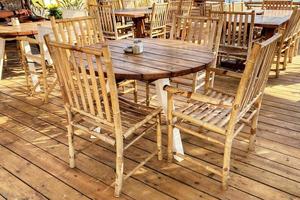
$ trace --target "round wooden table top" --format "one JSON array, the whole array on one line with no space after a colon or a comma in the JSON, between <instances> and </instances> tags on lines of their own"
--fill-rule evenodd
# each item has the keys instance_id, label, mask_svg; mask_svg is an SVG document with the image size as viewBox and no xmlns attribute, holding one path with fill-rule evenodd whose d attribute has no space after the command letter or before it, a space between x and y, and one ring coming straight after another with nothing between
<instances>
[{"instance_id":1,"label":"round wooden table top","mask_svg":"<svg viewBox=\"0 0 300 200\"><path fill-rule=\"evenodd\" d=\"M20 25L16 26L11 26L4 24L0 24L0 37L7 38L21 36L25 36L37 34L37 25L40 24L43 26L51 27L51 25L50 21L40 21L38 22L32 22L20 23Z\"/></svg>"},{"instance_id":2,"label":"round wooden table top","mask_svg":"<svg viewBox=\"0 0 300 200\"><path fill-rule=\"evenodd\" d=\"M131 79L149 81L180 76L200 71L206 68L214 59L214 55L212 51L199 45L178 40L156 39L142 39L144 46L144 53L137 55L129 54L125 54L123 50L126 47L133 44L133 39L125 39L123 40L112 40L108 41L109 47L111 52L114 71L117 79Z\"/></svg>"}]
</instances>

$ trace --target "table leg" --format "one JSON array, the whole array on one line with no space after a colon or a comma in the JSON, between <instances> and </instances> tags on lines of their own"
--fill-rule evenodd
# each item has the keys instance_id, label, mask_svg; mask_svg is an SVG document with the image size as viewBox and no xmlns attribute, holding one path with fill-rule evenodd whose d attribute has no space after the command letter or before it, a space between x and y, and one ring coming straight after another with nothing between
<instances>
[{"instance_id":1,"label":"table leg","mask_svg":"<svg viewBox=\"0 0 300 200\"><path fill-rule=\"evenodd\" d=\"M158 99L160 105L162 106L164 113L167 113L167 92L163 90L163 87L166 85L170 85L170 80L168 79L160 79L156 81L155 82L156 92ZM179 129L175 128L173 130L173 151L182 155L184 155L184 152L181 137ZM182 158L178 157L179 156L174 155L174 157L178 162L182 161Z\"/></svg>"},{"instance_id":2,"label":"table leg","mask_svg":"<svg viewBox=\"0 0 300 200\"><path fill-rule=\"evenodd\" d=\"M5 39L1 38L0 39L0 80L2 80L3 66L4 62L5 48Z\"/></svg>"},{"instance_id":3,"label":"table leg","mask_svg":"<svg viewBox=\"0 0 300 200\"><path fill-rule=\"evenodd\" d=\"M28 63L29 71L34 73L29 73L31 74L31 78L34 86L37 84L38 84L36 88L35 87L35 92L40 92L41 90L39 83L38 76L38 75L33 72L36 72L35 64L31 62L33 61L28 59L27 61L30 63ZM24 44L24 49L26 54L31 54L31 48L29 43L25 41L23 44Z\"/></svg>"},{"instance_id":4,"label":"table leg","mask_svg":"<svg viewBox=\"0 0 300 200\"><path fill-rule=\"evenodd\" d=\"M135 37L137 38L141 38L145 37L145 26L144 17L141 17L137 18L133 18L133 22L134 22L136 28L135 33Z\"/></svg>"}]
</instances>

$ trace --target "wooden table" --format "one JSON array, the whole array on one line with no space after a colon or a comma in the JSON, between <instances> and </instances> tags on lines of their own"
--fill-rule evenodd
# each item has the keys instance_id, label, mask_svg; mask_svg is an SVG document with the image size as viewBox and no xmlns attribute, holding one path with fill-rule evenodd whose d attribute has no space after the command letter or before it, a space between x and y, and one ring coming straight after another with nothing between
<instances>
[{"instance_id":1,"label":"wooden table","mask_svg":"<svg viewBox=\"0 0 300 200\"><path fill-rule=\"evenodd\" d=\"M0 24L0 81L2 78L3 64L5 52L5 44L6 40L14 40L18 37L23 36L29 36L37 34L38 24L40 24L45 27L51 27L51 23L48 21L43 21L41 22L35 22L21 23L20 25L16 26L11 26L4 24Z\"/></svg>"},{"instance_id":2,"label":"wooden table","mask_svg":"<svg viewBox=\"0 0 300 200\"><path fill-rule=\"evenodd\" d=\"M264 13L261 15L256 15L255 18L255 22L254 22L256 26L259 26L263 28L263 32L262 34L267 37L267 38L272 36L277 32L279 28L285 26L287 22L288 22L291 16L292 12L292 10L264 10Z\"/></svg>"},{"instance_id":3,"label":"wooden table","mask_svg":"<svg viewBox=\"0 0 300 200\"><path fill-rule=\"evenodd\" d=\"M152 9L150 8L138 8L136 9L129 9L115 10L114 12L116 16L120 16L132 18L136 28L135 33L135 37L139 37L140 38L144 36L145 30L145 21L144 23L145 18L151 14L152 13Z\"/></svg>"},{"instance_id":4,"label":"wooden table","mask_svg":"<svg viewBox=\"0 0 300 200\"><path fill-rule=\"evenodd\" d=\"M165 85L169 85L170 83L169 78L194 73L204 69L213 61L214 55L211 51L196 44L194 44L176 40L156 39L142 39L144 46L144 51L141 55L123 54L123 48L133 43L133 40L127 39L125 40L112 40L108 41L111 53L114 70L117 79L131 79L147 81L154 81L159 103L163 108L164 112L167 113L167 94L163 89ZM180 134L178 129L174 129L174 149L179 153L183 154L183 151Z\"/></svg>"}]
</instances>

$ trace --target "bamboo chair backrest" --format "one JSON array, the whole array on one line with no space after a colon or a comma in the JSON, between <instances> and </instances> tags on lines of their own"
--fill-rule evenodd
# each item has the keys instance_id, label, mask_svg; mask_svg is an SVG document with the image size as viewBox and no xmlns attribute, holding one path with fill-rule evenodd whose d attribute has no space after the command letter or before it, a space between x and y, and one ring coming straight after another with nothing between
<instances>
[{"instance_id":1,"label":"bamboo chair backrest","mask_svg":"<svg viewBox=\"0 0 300 200\"><path fill-rule=\"evenodd\" d=\"M167 24L171 24L173 21L173 17L178 14L180 14L176 12L178 12L178 8L180 3L180 1L169 1L168 11L167 20Z\"/></svg>"},{"instance_id":2,"label":"bamboo chair backrest","mask_svg":"<svg viewBox=\"0 0 300 200\"><path fill-rule=\"evenodd\" d=\"M65 19L56 20L54 17L51 17L51 23L54 34L55 39L56 41L81 46L88 45L100 42L104 40L102 32L97 23L96 18L89 16L85 17L81 17Z\"/></svg>"},{"instance_id":3,"label":"bamboo chair backrest","mask_svg":"<svg viewBox=\"0 0 300 200\"><path fill-rule=\"evenodd\" d=\"M180 0L179 7L178 5L178 10L177 14L180 15L189 16L191 12L192 6L194 1L192 0Z\"/></svg>"},{"instance_id":4,"label":"bamboo chair backrest","mask_svg":"<svg viewBox=\"0 0 300 200\"><path fill-rule=\"evenodd\" d=\"M223 23L222 19L218 18L206 17L195 17L181 16L177 16L173 19L173 23L170 35L170 39L173 39L185 41L193 43L198 44L211 50L214 52L218 52Z\"/></svg>"},{"instance_id":5,"label":"bamboo chair backrest","mask_svg":"<svg viewBox=\"0 0 300 200\"><path fill-rule=\"evenodd\" d=\"M90 15L95 16L96 16L98 22L101 28L104 35L117 35L117 26L116 17L114 13L114 10L112 5L89 5L89 7Z\"/></svg>"},{"instance_id":6,"label":"bamboo chair backrest","mask_svg":"<svg viewBox=\"0 0 300 200\"><path fill-rule=\"evenodd\" d=\"M222 3L223 5L223 11L228 11L226 12L232 11L232 5L229 3Z\"/></svg>"},{"instance_id":7,"label":"bamboo chair backrest","mask_svg":"<svg viewBox=\"0 0 300 200\"><path fill-rule=\"evenodd\" d=\"M224 11L223 3L218 3L216 4L209 4L208 7L209 16L214 17L219 17L219 14L214 12L220 12Z\"/></svg>"},{"instance_id":8,"label":"bamboo chair backrest","mask_svg":"<svg viewBox=\"0 0 300 200\"><path fill-rule=\"evenodd\" d=\"M300 8L295 7L288 23L286 28L285 29L283 34L282 39L283 42L288 40L289 39L294 36L294 34L298 33L299 29L300 17Z\"/></svg>"},{"instance_id":9,"label":"bamboo chair backrest","mask_svg":"<svg viewBox=\"0 0 300 200\"><path fill-rule=\"evenodd\" d=\"M246 63L246 66L240 81L238 88L236 97L234 103L234 110L232 114L237 116L232 116L231 120L236 121L242 118L249 110L253 105L259 101L259 98L262 98L264 91L268 78L270 70L274 57L275 49L276 51L278 41L281 36L279 33L269 39L261 43L255 43L248 59Z\"/></svg>"},{"instance_id":10,"label":"bamboo chair backrest","mask_svg":"<svg viewBox=\"0 0 300 200\"><path fill-rule=\"evenodd\" d=\"M168 3L153 3L152 10L152 12L150 22L150 30L154 30L156 29L165 27L167 22L168 10Z\"/></svg>"},{"instance_id":11,"label":"bamboo chair backrest","mask_svg":"<svg viewBox=\"0 0 300 200\"><path fill-rule=\"evenodd\" d=\"M271 10L288 10L292 9L293 1L285 0L286 1L282 0L263 0L262 9Z\"/></svg>"},{"instance_id":12,"label":"bamboo chair backrest","mask_svg":"<svg viewBox=\"0 0 300 200\"><path fill-rule=\"evenodd\" d=\"M231 10L234 12L241 12L245 10L246 10L245 7L245 6L244 2L232 2Z\"/></svg>"},{"instance_id":13,"label":"bamboo chair backrest","mask_svg":"<svg viewBox=\"0 0 300 200\"><path fill-rule=\"evenodd\" d=\"M108 3L112 5L113 9L120 10L118 9L123 9L122 1L120 0L109 0Z\"/></svg>"},{"instance_id":14,"label":"bamboo chair backrest","mask_svg":"<svg viewBox=\"0 0 300 200\"><path fill-rule=\"evenodd\" d=\"M97 122L102 123L111 127L115 126L120 127L120 116L118 99L117 88L109 49L106 44L102 44L102 48L90 47L80 47L67 44L49 41L47 38L47 44L49 48L59 80L65 105L65 107L74 113L79 114L81 116Z\"/></svg>"},{"instance_id":15,"label":"bamboo chair backrest","mask_svg":"<svg viewBox=\"0 0 300 200\"><path fill-rule=\"evenodd\" d=\"M253 35L254 23L255 15L255 11L249 12L228 12L224 11L222 12L212 12L214 17L214 15L218 15L223 18L223 27L220 45L222 46L238 48L246 50L248 49L248 52L250 52L252 44Z\"/></svg>"}]
</instances>

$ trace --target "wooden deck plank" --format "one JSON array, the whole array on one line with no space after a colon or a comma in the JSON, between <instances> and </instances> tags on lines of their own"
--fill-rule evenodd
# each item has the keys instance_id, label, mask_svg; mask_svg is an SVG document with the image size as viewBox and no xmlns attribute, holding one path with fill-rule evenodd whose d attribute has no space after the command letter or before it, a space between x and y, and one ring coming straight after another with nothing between
<instances>
[{"instance_id":1,"label":"wooden deck plank","mask_svg":"<svg viewBox=\"0 0 300 200\"><path fill-rule=\"evenodd\" d=\"M4 168L0 166L0 180L2 180L0 183L0 199L27 199L38 200L47 199L47 198L43 196L43 195L36 191L28 185L16 177Z\"/></svg>"},{"instance_id":2,"label":"wooden deck plank","mask_svg":"<svg viewBox=\"0 0 300 200\"><path fill-rule=\"evenodd\" d=\"M36 112L33 108L33 111L31 107L32 112L30 113L37 113L39 112ZM44 114L40 113L39 113L41 116ZM14 101L9 101L12 102L16 102ZM24 108L27 108L25 107L27 106L23 107ZM22 108L18 108L21 109L22 109ZM30 112L29 110L28 112ZM50 116L50 118L51 118L51 117Z\"/></svg>"}]
</instances>

